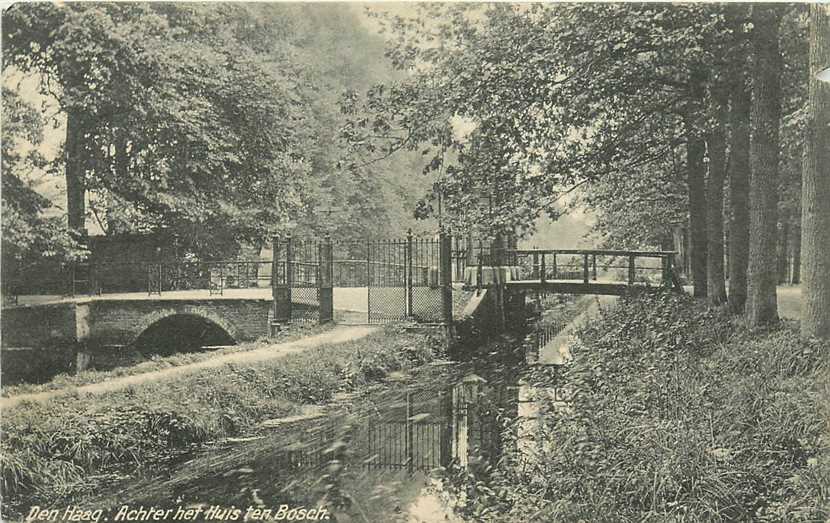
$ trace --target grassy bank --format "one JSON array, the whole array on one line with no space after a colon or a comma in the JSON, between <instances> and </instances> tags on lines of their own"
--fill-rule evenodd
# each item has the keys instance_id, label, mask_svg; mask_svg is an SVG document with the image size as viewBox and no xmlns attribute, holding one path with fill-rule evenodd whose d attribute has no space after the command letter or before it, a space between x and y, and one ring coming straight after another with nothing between
<instances>
[{"instance_id":1,"label":"grassy bank","mask_svg":"<svg viewBox=\"0 0 830 523\"><path fill-rule=\"evenodd\" d=\"M2 426L3 433L1 463L4 503L23 508L36 503L48 505L95 488L101 484L170 459L208 441L245 432L263 420L297 414L304 404L325 403L335 392L356 390L371 382L381 380L390 372L420 365L432 359L439 349L439 339L427 335L408 333L401 328L389 327L360 340L312 349L279 359L247 365L226 365L210 372L187 375L175 380L149 383L95 396L62 396L44 403L22 404L3 413Z\"/></svg>"},{"instance_id":2,"label":"grassy bank","mask_svg":"<svg viewBox=\"0 0 830 523\"><path fill-rule=\"evenodd\" d=\"M497 468L477 471L473 479L458 474L449 490L461 495L460 511L478 521L825 521L830 515L830 455L830 400L829 343L800 340L794 326L785 324L765 332L751 332L721 310L710 310L686 296L666 294L624 299L579 333L579 341L572 349L574 360L558 377L552 369L539 370L529 380L541 388L557 383L570 393L569 409L544 398L537 459L528 460L509 452Z\"/></svg>"},{"instance_id":3,"label":"grassy bank","mask_svg":"<svg viewBox=\"0 0 830 523\"><path fill-rule=\"evenodd\" d=\"M8 397L24 394L41 392L104 382L117 377L131 376L204 361L220 355L255 350L279 343L285 343L330 330L334 326L330 324L322 325L297 323L278 333L275 337L207 351L182 352L165 356L134 351L123 351L115 355L107 354L105 359L97 355L97 359L108 361L102 365L95 364L101 368L94 368L77 373L62 373L54 376L47 383L24 383L2 387L2 397ZM110 353L116 349L109 349Z\"/></svg>"}]
</instances>

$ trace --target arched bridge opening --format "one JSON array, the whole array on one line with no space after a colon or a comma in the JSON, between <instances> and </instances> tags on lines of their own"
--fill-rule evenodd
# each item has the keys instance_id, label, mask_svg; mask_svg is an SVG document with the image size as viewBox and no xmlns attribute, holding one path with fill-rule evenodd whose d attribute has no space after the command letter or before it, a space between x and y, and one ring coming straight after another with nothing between
<instances>
[{"instance_id":1,"label":"arched bridge opening","mask_svg":"<svg viewBox=\"0 0 830 523\"><path fill-rule=\"evenodd\" d=\"M237 344L229 332L212 320L196 314L181 313L167 316L156 321L141 332L131 345L139 352L167 355L179 352L196 351L207 347L231 345Z\"/></svg>"}]
</instances>

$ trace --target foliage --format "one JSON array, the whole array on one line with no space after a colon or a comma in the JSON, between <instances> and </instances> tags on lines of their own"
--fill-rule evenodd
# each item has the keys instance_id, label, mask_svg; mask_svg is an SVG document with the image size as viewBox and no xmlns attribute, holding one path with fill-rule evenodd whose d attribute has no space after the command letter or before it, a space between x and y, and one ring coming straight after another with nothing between
<instances>
[{"instance_id":1,"label":"foliage","mask_svg":"<svg viewBox=\"0 0 830 523\"><path fill-rule=\"evenodd\" d=\"M479 222L496 229L516 227L525 231L539 213L557 214L556 202L566 193L578 188L586 194L584 202L600 214L596 229L608 241L627 245L653 243L686 216L683 145L691 138L707 138L717 116L705 88L717 89L737 69L751 29L746 7L714 5L598 4L532 5L493 5L421 6L415 16L382 16L391 34L388 55L398 67L411 71L410 78L371 89L362 103L356 96L347 100L346 107L363 107L375 114L374 118L354 118L344 134L356 147L379 152L395 149L421 150L433 158L427 168L440 173L439 183L455 221L464 226ZM794 23L785 47L792 56L786 78L794 82L803 69L803 31ZM797 21L804 9L794 9L792 19ZM459 133L459 121L473 130Z\"/></svg>"},{"instance_id":2,"label":"foliage","mask_svg":"<svg viewBox=\"0 0 830 523\"><path fill-rule=\"evenodd\" d=\"M626 298L602 315L602 321L584 327L572 351L575 360L558 376L556 370L542 370L527 380L536 387L563 386L571 398L566 408L540 392L542 420L533 454L508 453L498 465L455 483L466 494L465 513L477 520L598 521L686 520L691 521L759 520L764 521L813 521L827 519L830 508L826 495L830 473L827 459L829 394L826 386L828 374L826 343L801 341L790 327L755 334L730 321L724 311L704 309L685 296L661 295ZM510 417L504 421L509 437L516 422Z\"/></svg>"},{"instance_id":3,"label":"foliage","mask_svg":"<svg viewBox=\"0 0 830 523\"><path fill-rule=\"evenodd\" d=\"M37 147L42 143L44 135L44 122L39 112L19 96L17 92L3 86L2 164L2 237L3 265L31 262L30 258L42 258L73 259L83 255L82 249L56 219L45 214L51 207L51 202L36 191L32 186L35 181L34 173L43 171L46 167L46 162Z\"/></svg>"},{"instance_id":4,"label":"foliage","mask_svg":"<svg viewBox=\"0 0 830 523\"><path fill-rule=\"evenodd\" d=\"M378 88L370 92L366 105L378 113L370 132L375 133L390 129L407 133L397 146L416 147L430 143L442 153L436 155L432 166L441 168L445 149L459 154L456 166L446 168L445 189L456 212L466 208L482 193L495 196L494 210L481 217L499 227L525 224L540 211L551 210L557 194L567 185L613 172L636 169L664 156L678 141L676 113L683 108L682 78L674 66L705 58L700 44L720 21L701 20L697 7L683 10L660 6L567 5L554 8L499 5L491 8L467 7L423 8L416 19L393 18L388 23L399 37L388 54L402 67L416 68L414 79L386 90ZM461 141L449 129L453 117L473 122L474 130ZM682 61L677 50L681 45L692 56ZM437 24L423 24L427 17L441 19ZM366 133L359 133L356 142L365 141Z\"/></svg>"},{"instance_id":5,"label":"foliage","mask_svg":"<svg viewBox=\"0 0 830 523\"><path fill-rule=\"evenodd\" d=\"M382 41L368 35L350 6L300 6L233 4L97 3L65 5L16 5L4 12L4 73L39 77L41 96L56 102L59 124L71 129L80 146L77 151L68 145L52 162L51 171L70 174L76 163L90 196L90 210L106 233L143 232L166 228L192 243L195 251L232 250L241 241L260 245L272 234L298 227L301 232L379 233L378 228L401 234L408 220L397 220L423 184L406 173L411 159L389 161L356 175L338 167L349 160L334 136L341 120L335 101L345 89L364 89L370 80L389 76L382 58Z\"/></svg>"}]
</instances>

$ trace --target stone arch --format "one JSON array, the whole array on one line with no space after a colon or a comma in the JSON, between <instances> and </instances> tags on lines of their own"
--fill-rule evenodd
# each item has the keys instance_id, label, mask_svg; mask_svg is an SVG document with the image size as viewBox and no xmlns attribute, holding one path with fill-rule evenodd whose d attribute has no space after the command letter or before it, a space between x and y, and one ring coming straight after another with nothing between
<instances>
[{"instance_id":1,"label":"stone arch","mask_svg":"<svg viewBox=\"0 0 830 523\"><path fill-rule=\"evenodd\" d=\"M177 308L162 308L144 316L135 326L128 345L133 345L140 341L142 337L153 329L168 323L174 324L177 319L184 321L200 321L217 329L225 335L233 343L238 343L242 338L240 330L235 326L220 316L202 307L188 307Z\"/></svg>"}]
</instances>

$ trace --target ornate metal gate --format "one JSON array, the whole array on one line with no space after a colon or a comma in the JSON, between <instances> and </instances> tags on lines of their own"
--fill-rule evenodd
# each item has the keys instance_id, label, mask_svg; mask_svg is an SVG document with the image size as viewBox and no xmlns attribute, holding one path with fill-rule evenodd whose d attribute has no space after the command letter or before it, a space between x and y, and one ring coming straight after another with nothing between
<instances>
[{"instance_id":1,"label":"ornate metal gate","mask_svg":"<svg viewBox=\"0 0 830 523\"><path fill-rule=\"evenodd\" d=\"M343 323L358 323L381 324L410 319L425 322L437 322L447 321L443 304L445 292L440 276L441 270L441 248L439 239L419 239L409 234L405 239L334 243L332 260L335 313L336 321ZM451 292L450 283L447 279L445 286Z\"/></svg>"},{"instance_id":2,"label":"ornate metal gate","mask_svg":"<svg viewBox=\"0 0 830 523\"><path fill-rule=\"evenodd\" d=\"M326 321L333 319L340 323L369 324L382 324L410 319L430 323L451 322L452 281L450 239L446 235L436 239L415 238L410 233L405 239L331 242L327 237L323 242L297 240L289 237L274 240L274 317L276 321Z\"/></svg>"}]
</instances>

